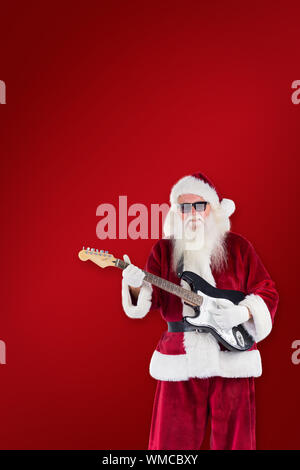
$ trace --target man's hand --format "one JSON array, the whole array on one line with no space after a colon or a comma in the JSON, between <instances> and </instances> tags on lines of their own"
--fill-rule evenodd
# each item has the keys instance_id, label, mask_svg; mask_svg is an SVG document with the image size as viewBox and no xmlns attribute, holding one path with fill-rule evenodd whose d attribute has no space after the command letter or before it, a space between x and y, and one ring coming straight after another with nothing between
<instances>
[{"instance_id":1,"label":"man's hand","mask_svg":"<svg viewBox=\"0 0 300 470\"><path fill-rule=\"evenodd\" d=\"M225 330L230 329L248 320L251 316L249 311L247 307L233 304L230 300L224 299L216 299L217 308L209 308L210 313L212 314L214 319L220 328Z\"/></svg>"},{"instance_id":2,"label":"man's hand","mask_svg":"<svg viewBox=\"0 0 300 470\"><path fill-rule=\"evenodd\" d=\"M141 269L134 265L130 264L123 270L122 275L124 280L128 285L132 287L139 288L142 284L145 274ZM124 261L130 263L129 257L126 255L123 256Z\"/></svg>"}]
</instances>

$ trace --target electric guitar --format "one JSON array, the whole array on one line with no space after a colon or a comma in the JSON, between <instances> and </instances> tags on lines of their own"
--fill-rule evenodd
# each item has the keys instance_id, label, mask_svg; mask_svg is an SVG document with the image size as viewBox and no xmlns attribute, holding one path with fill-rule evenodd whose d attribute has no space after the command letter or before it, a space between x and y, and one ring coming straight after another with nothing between
<instances>
[{"instance_id":1,"label":"electric guitar","mask_svg":"<svg viewBox=\"0 0 300 470\"><path fill-rule=\"evenodd\" d=\"M214 303L216 299L227 299L237 304L245 298L245 294L240 291L216 288L210 284L198 275L190 271L185 271L181 274L180 278L188 283L190 290L143 270L145 274L144 280L168 292L181 298L188 305L194 309L195 316L185 316L181 322L171 322L177 324L181 323L185 324L185 328L189 326L186 331L196 329L201 332L209 332L227 349L233 351L245 351L251 348L255 341L241 324L228 330L221 329L214 320L213 316L210 312L210 306ZM88 248L83 248L78 254L80 260L85 261L89 260L101 267L113 266L124 270L129 264L124 261L116 258L107 251Z\"/></svg>"}]
</instances>

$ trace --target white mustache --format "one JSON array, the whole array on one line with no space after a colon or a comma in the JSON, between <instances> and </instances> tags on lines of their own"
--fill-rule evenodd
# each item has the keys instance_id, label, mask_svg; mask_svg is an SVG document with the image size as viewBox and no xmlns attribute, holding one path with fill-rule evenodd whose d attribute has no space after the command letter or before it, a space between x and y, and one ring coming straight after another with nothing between
<instances>
[{"instance_id":1,"label":"white mustache","mask_svg":"<svg viewBox=\"0 0 300 470\"><path fill-rule=\"evenodd\" d=\"M185 220L184 224L185 226L187 225L191 222L200 222L204 224L205 222L204 218L200 215L195 216L197 217L190 216Z\"/></svg>"}]
</instances>

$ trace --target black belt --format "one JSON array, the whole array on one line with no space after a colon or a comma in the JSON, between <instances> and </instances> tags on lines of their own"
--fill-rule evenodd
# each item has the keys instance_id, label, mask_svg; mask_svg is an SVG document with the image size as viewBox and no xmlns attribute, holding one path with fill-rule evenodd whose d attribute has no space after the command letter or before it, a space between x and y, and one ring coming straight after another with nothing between
<instances>
[{"instance_id":1,"label":"black belt","mask_svg":"<svg viewBox=\"0 0 300 470\"><path fill-rule=\"evenodd\" d=\"M197 331L197 330L201 332L201 329L198 327L194 326L190 324L184 320L180 320L182 321L167 322L168 328L168 332L180 332L193 331Z\"/></svg>"}]
</instances>

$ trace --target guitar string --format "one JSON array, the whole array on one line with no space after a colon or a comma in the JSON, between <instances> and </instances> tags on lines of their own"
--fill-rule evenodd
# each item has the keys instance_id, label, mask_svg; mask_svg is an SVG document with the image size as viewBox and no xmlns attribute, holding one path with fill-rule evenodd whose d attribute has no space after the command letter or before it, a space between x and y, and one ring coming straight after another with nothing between
<instances>
[{"instance_id":1,"label":"guitar string","mask_svg":"<svg viewBox=\"0 0 300 470\"><path fill-rule=\"evenodd\" d=\"M161 288L166 291L174 294L197 305L202 305L202 297L195 293L173 283L160 277L148 272L144 270L143 271L145 274L145 280ZM117 258L114 262L116 266L121 269L125 269L129 264Z\"/></svg>"}]
</instances>

